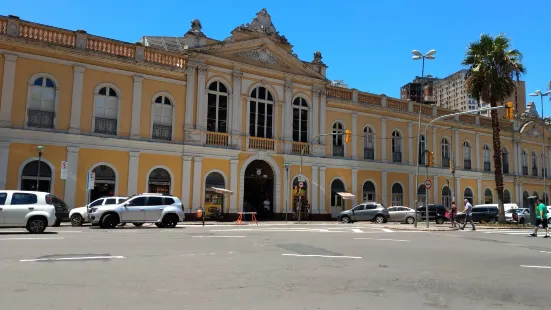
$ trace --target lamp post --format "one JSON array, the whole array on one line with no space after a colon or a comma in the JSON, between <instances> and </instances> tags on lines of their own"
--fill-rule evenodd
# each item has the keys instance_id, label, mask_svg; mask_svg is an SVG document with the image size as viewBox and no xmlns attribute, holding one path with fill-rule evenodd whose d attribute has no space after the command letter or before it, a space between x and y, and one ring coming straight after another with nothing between
<instances>
[{"instance_id":1,"label":"lamp post","mask_svg":"<svg viewBox=\"0 0 551 310\"><path fill-rule=\"evenodd\" d=\"M424 55L417 50L412 51L413 56L412 57L413 60L417 60L422 59L422 68L421 83L424 78L424 70L425 58L431 60L435 59L434 55L436 52L436 50L432 49ZM417 160L417 171L416 178L415 195L416 199L415 208L415 228L417 225L418 193L417 195L418 187L419 165L419 157ZM422 111L420 107L418 118L418 135L417 148L418 158L420 155L420 143L421 121L421 115ZM424 86L422 86L422 90L421 103L422 104L424 100ZM426 149L427 139L425 136L425 144L424 148ZM426 162L426 157L425 160Z\"/></svg>"},{"instance_id":2,"label":"lamp post","mask_svg":"<svg viewBox=\"0 0 551 310\"><path fill-rule=\"evenodd\" d=\"M546 187L546 174L545 151L545 130L542 130L543 134L542 135L542 161L543 189L543 196L542 196L545 204L547 204ZM540 97L541 105L541 116L543 123L544 121L543 99L543 97L548 96L551 92L551 91L546 91L548 92L543 93L539 90L537 90L533 93L529 94L529 96Z\"/></svg>"},{"instance_id":3,"label":"lamp post","mask_svg":"<svg viewBox=\"0 0 551 310\"><path fill-rule=\"evenodd\" d=\"M36 151L38 152L38 164L37 173L36 186L36 190L39 191L40 170L41 164L41 159L43 152L44 148L45 147L40 145L36 147Z\"/></svg>"},{"instance_id":4,"label":"lamp post","mask_svg":"<svg viewBox=\"0 0 551 310\"><path fill-rule=\"evenodd\" d=\"M285 172L285 190L286 188L285 195L285 221L287 224L288 208L288 203L289 189L288 191L289 185L289 179L288 181L289 174L289 170L291 165L287 163L284 164Z\"/></svg>"}]
</instances>

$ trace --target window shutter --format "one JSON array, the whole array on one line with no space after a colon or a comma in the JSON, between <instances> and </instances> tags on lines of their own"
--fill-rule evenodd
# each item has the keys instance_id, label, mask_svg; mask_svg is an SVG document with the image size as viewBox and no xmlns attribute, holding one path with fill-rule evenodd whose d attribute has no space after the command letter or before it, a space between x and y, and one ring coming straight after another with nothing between
<instances>
[{"instance_id":1,"label":"window shutter","mask_svg":"<svg viewBox=\"0 0 551 310\"><path fill-rule=\"evenodd\" d=\"M105 104L105 98L104 96L96 95L95 98L95 104L94 102L95 110L95 117L104 118L106 117Z\"/></svg>"}]
</instances>

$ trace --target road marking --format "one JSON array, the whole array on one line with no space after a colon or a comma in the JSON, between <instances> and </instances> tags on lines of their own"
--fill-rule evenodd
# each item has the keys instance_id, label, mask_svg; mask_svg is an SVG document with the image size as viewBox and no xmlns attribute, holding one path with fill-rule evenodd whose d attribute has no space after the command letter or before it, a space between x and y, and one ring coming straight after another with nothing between
<instances>
[{"instance_id":1,"label":"road marking","mask_svg":"<svg viewBox=\"0 0 551 310\"><path fill-rule=\"evenodd\" d=\"M384 241L388 241L405 242L410 242L410 240L406 240L390 239L383 239L367 238L354 238L354 240L371 240Z\"/></svg>"},{"instance_id":2,"label":"road marking","mask_svg":"<svg viewBox=\"0 0 551 310\"><path fill-rule=\"evenodd\" d=\"M246 236L192 236L192 238L243 238Z\"/></svg>"},{"instance_id":3,"label":"road marking","mask_svg":"<svg viewBox=\"0 0 551 310\"><path fill-rule=\"evenodd\" d=\"M321 255L311 255L293 254L282 254L282 256L286 256L305 257L313 257L332 258L345 258L356 259L360 259L363 257L353 256L339 256Z\"/></svg>"},{"instance_id":4,"label":"road marking","mask_svg":"<svg viewBox=\"0 0 551 310\"><path fill-rule=\"evenodd\" d=\"M551 269L551 266L534 266L522 265L519 267L527 268L531 268L546 269Z\"/></svg>"},{"instance_id":5,"label":"road marking","mask_svg":"<svg viewBox=\"0 0 551 310\"><path fill-rule=\"evenodd\" d=\"M382 231L387 232L393 232L393 230L383 228L382 230L381 228Z\"/></svg>"},{"instance_id":6,"label":"road marking","mask_svg":"<svg viewBox=\"0 0 551 310\"><path fill-rule=\"evenodd\" d=\"M542 253L551 254L551 252L544 251L540 251L540 253Z\"/></svg>"},{"instance_id":7,"label":"road marking","mask_svg":"<svg viewBox=\"0 0 551 310\"><path fill-rule=\"evenodd\" d=\"M56 240L65 239L62 237L50 237L52 238L46 237L41 238L39 237L22 237L18 238L0 238L0 241L18 240Z\"/></svg>"},{"instance_id":8,"label":"road marking","mask_svg":"<svg viewBox=\"0 0 551 310\"><path fill-rule=\"evenodd\" d=\"M359 229L352 229L353 232L359 233L363 233L363 230Z\"/></svg>"},{"instance_id":9,"label":"road marking","mask_svg":"<svg viewBox=\"0 0 551 310\"><path fill-rule=\"evenodd\" d=\"M126 258L123 256L91 256L87 257L70 257L50 258L32 259L28 259L20 260L20 262L32 262L51 261L61 261L82 260L94 260L115 259L121 259Z\"/></svg>"}]
</instances>

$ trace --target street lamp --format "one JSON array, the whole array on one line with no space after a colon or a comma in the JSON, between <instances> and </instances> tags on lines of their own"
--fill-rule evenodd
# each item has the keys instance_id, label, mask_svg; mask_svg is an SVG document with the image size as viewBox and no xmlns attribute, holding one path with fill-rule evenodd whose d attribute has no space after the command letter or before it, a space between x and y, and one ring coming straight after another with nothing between
<instances>
[{"instance_id":1,"label":"street lamp","mask_svg":"<svg viewBox=\"0 0 551 310\"><path fill-rule=\"evenodd\" d=\"M545 151L545 130L543 130L542 139L542 166L543 172L542 170L543 180L543 196L542 196L545 204L547 204L546 193L546 170L545 155L544 157ZM538 96L540 97L541 105L541 116L543 122L544 120L543 99L543 97L548 96L551 92L551 91L546 91L548 92L543 93L539 90L537 90L533 93L529 94L529 96L537 97Z\"/></svg>"},{"instance_id":2,"label":"street lamp","mask_svg":"<svg viewBox=\"0 0 551 310\"><path fill-rule=\"evenodd\" d=\"M436 53L436 50L432 49L423 55L417 50L413 50L412 53L413 54L412 59L415 60L422 60L422 72L421 81L422 85L421 90L421 103L423 103L424 99L424 85L423 81L424 77L424 69L425 59L430 60L434 60L435 58L434 54Z\"/></svg>"},{"instance_id":3,"label":"street lamp","mask_svg":"<svg viewBox=\"0 0 551 310\"><path fill-rule=\"evenodd\" d=\"M41 159L44 148L45 147L40 145L36 147L36 151L38 152L38 164L37 175L36 186L36 190L39 191L40 170L41 164Z\"/></svg>"},{"instance_id":4,"label":"street lamp","mask_svg":"<svg viewBox=\"0 0 551 310\"><path fill-rule=\"evenodd\" d=\"M289 190L288 192L289 183L288 179L289 175L289 169L291 165L287 163L285 163L284 166L286 174L284 180L285 178L285 184L286 184L285 188L287 189L285 193L285 222L287 222L288 210L288 202Z\"/></svg>"}]
</instances>

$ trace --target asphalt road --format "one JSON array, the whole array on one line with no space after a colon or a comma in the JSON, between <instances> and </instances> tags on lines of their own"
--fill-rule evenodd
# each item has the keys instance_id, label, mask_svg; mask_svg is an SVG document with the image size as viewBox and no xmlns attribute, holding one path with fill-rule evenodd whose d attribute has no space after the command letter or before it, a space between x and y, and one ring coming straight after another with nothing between
<instances>
[{"instance_id":1,"label":"asphalt road","mask_svg":"<svg viewBox=\"0 0 551 310\"><path fill-rule=\"evenodd\" d=\"M127 227L111 230L100 230L88 226L49 228L49 233L38 236L26 234L24 230L0 229L0 275L1 309L155 309L159 308L192 309L455 309L549 309L551 304L551 239L526 237L525 231L510 231L404 232L383 230L374 225L288 225L290 226L229 226L179 227L171 230L152 227Z\"/></svg>"}]
</instances>

